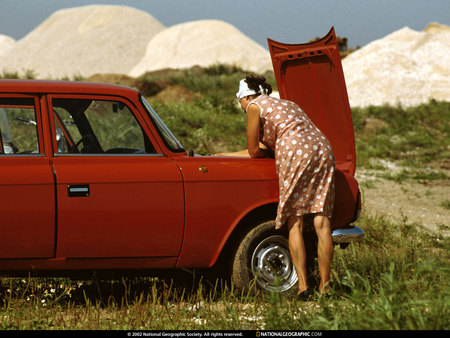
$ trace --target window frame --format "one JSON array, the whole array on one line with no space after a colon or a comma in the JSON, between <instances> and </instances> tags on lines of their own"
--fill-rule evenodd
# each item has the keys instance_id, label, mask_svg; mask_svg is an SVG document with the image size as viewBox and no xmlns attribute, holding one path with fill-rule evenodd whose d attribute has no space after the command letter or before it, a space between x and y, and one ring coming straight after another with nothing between
<instances>
[{"instance_id":1,"label":"window frame","mask_svg":"<svg viewBox=\"0 0 450 338\"><path fill-rule=\"evenodd\" d=\"M43 120L42 109L40 100L42 96L35 94L6 93L0 94L0 99L29 99L33 100L34 110L35 114L36 132L36 138L38 149L38 153L28 153L6 154L4 152L4 145L0 136L0 155L2 158L9 157L17 158L18 157L27 157L31 156L36 157L44 157L46 154L45 140L43 126ZM18 105L15 107L23 107L25 108L29 106L22 106ZM4 106L0 105L2 107Z\"/></svg>"},{"instance_id":2,"label":"window frame","mask_svg":"<svg viewBox=\"0 0 450 338\"><path fill-rule=\"evenodd\" d=\"M153 126L156 130L164 144L171 152L176 153L185 153L186 151L181 143L175 136L172 132L166 125L157 113L150 104L140 92L139 94L139 100L147 116L150 120ZM170 144L169 139L175 143L176 147Z\"/></svg>"},{"instance_id":3,"label":"window frame","mask_svg":"<svg viewBox=\"0 0 450 338\"><path fill-rule=\"evenodd\" d=\"M146 127L146 125L133 103L124 97L98 94L47 94L47 103L50 114L49 115L51 129L52 149L54 157L113 157L130 157L143 156L164 156L158 144ZM103 101L118 102L125 105L135 119L142 132L145 139L153 146L155 153L80 153L59 153L58 148L56 135L55 116L53 112L53 99L68 100L82 100Z\"/></svg>"}]
</instances>

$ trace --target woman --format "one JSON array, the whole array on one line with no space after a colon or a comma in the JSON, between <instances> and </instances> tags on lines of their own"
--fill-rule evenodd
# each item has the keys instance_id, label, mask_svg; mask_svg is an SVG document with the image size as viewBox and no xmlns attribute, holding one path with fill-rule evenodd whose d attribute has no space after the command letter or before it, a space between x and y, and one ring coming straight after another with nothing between
<instances>
[{"instance_id":1,"label":"woman","mask_svg":"<svg viewBox=\"0 0 450 338\"><path fill-rule=\"evenodd\" d=\"M308 299L311 294L307 281L306 254L303 233L304 226L303 215L308 214L314 214L314 227L318 237L318 264L321 278L319 288L320 293L328 293L333 253L333 246L330 223L334 201L334 156L329 142L297 104L293 102L270 97L272 89L263 76L250 76L240 81L239 91L236 95L239 99L240 105L247 115L247 134L248 150L234 153L224 153L220 155L235 155L257 157L266 157L267 148L275 152L277 174L279 178L279 202L276 220L276 229L280 229L286 223L289 231L289 248L298 277L298 294L301 299Z\"/></svg>"}]
</instances>

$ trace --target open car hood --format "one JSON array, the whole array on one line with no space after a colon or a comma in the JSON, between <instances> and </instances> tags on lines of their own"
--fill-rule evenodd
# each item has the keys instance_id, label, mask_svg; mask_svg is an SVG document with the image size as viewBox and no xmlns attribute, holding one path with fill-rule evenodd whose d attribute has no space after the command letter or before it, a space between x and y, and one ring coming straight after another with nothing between
<instances>
[{"instance_id":1,"label":"open car hood","mask_svg":"<svg viewBox=\"0 0 450 338\"><path fill-rule=\"evenodd\" d=\"M296 102L305 112L313 122L326 136L330 142L334 152L336 161L336 168L353 176L355 172L356 164L354 133L350 108L334 27L332 27L329 33L324 37L314 42L302 44L285 44L268 39L269 48L280 97Z\"/></svg>"}]
</instances>

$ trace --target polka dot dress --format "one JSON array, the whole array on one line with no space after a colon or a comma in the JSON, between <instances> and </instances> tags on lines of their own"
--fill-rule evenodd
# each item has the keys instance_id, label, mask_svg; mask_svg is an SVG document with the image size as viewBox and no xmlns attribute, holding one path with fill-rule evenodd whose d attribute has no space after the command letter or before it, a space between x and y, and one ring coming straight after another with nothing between
<instances>
[{"instance_id":1,"label":"polka dot dress","mask_svg":"<svg viewBox=\"0 0 450 338\"><path fill-rule=\"evenodd\" d=\"M295 215L299 216L312 213L322 213L331 219L334 202L334 170L335 164L334 155L329 142L323 134L312 122L299 106L293 102L275 98L265 95L261 95L251 102L247 108L252 104L258 105L260 109L260 141L275 152L276 167L279 180L279 191L280 199L277 212L276 225L277 229L282 227L289 217Z\"/></svg>"}]
</instances>

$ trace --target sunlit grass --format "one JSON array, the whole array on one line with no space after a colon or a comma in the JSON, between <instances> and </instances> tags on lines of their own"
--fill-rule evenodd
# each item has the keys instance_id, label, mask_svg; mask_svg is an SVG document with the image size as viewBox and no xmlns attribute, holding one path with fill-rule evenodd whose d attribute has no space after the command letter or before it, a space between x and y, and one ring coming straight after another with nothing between
<instances>
[{"instance_id":1,"label":"sunlit grass","mask_svg":"<svg viewBox=\"0 0 450 338\"><path fill-rule=\"evenodd\" d=\"M1 278L1 297L0 321L2 329L102 329L200 330L205 329L214 330L300 329L304 330L347 329L446 329L450 328L449 249L449 239L438 234L428 233L416 224L393 224L382 218L363 217L358 224L366 230L365 242L351 245L344 250L336 247L333 265L333 291L330 298L317 297L313 301L301 302L291 296L245 292L234 289L227 281L211 281L197 278L190 286L179 280L152 278L134 278L119 280L101 280L77 281L61 278Z\"/></svg>"},{"instance_id":2,"label":"sunlit grass","mask_svg":"<svg viewBox=\"0 0 450 338\"><path fill-rule=\"evenodd\" d=\"M368 167L374 159L380 159L396 161L407 167L417 167L429 164L432 161L444 160L449 158L450 130L450 102L439 102L432 99L428 104L407 108L386 106L378 107L358 108L352 109L352 113L355 132L357 156L357 165Z\"/></svg>"}]
</instances>

